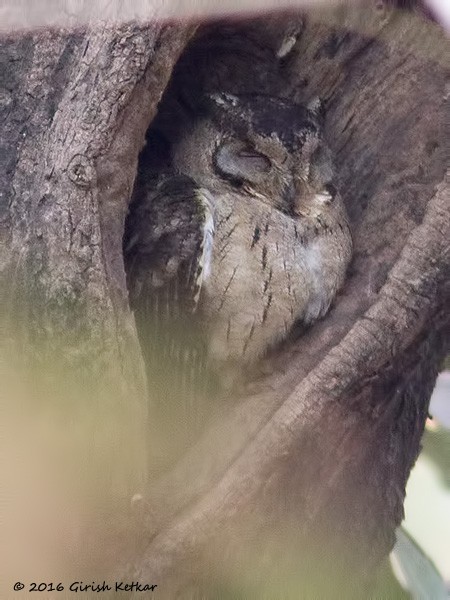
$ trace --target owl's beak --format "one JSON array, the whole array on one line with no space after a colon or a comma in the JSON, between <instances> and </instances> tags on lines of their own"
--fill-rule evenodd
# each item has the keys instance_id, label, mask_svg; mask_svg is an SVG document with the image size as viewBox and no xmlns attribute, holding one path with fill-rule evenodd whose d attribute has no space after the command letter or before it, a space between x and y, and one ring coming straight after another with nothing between
<instances>
[{"instance_id":1,"label":"owl's beak","mask_svg":"<svg viewBox=\"0 0 450 600\"><path fill-rule=\"evenodd\" d=\"M309 196L307 187L304 180L300 178L295 178L285 190L283 197L284 201L289 213L296 216L302 216L307 217L310 213L308 203L308 198Z\"/></svg>"},{"instance_id":2,"label":"owl's beak","mask_svg":"<svg viewBox=\"0 0 450 600\"><path fill-rule=\"evenodd\" d=\"M296 192L294 182L290 180L285 186L282 193L282 210L288 214L295 214L295 204Z\"/></svg>"}]
</instances>

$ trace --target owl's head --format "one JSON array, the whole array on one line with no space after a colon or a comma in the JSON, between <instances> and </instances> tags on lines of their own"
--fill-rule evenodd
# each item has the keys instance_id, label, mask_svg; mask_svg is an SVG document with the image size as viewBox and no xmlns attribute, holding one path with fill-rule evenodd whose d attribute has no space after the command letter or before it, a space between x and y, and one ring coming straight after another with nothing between
<instances>
[{"instance_id":1,"label":"owl's head","mask_svg":"<svg viewBox=\"0 0 450 600\"><path fill-rule=\"evenodd\" d=\"M218 190L229 189L261 198L289 215L302 214L304 207L312 202L332 202L332 194L317 196L332 179L332 170L330 157L321 135L322 122L321 107L317 101L307 108L276 97L260 95L235 95L220 93L207 96L204 101L200 117L177 144L174 153L174 165L179 171L192 177L201 185Z\"/></svg>"}]
</instances>

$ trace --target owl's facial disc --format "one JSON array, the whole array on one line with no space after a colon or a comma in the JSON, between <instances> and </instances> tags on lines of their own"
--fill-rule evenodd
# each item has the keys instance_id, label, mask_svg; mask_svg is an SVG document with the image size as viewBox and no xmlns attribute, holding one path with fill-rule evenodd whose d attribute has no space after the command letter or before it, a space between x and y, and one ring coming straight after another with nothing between
<instances>
[{"instance_id":1,"label":"owl's facial disc","mask_svg":"<svg viewBox=\"0 0 450 600\"><path fill-rule=\"evenodd\" d=\"M264 144L265 140L252 139L249 135L245 140L238 140L231 138L227 138L220 143L213 155L213 165L222 178L234 187L238 187L240 193L246 192L248 199L258 200L289 215L293 215L294 201L294 195L292 191L292 176L288 156L276 142L272 140L272 144Z\"/></svg>"}]
</instances>

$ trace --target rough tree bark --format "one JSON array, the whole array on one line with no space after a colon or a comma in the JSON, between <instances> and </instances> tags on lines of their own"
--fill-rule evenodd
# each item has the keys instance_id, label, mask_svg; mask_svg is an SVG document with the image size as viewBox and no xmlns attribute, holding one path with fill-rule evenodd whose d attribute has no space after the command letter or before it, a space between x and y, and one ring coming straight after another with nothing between
<instances>
[{"instance_id":1,"label":"rough tree bark","mask_svg":"<svg viewBox=\"0 0 450 600\"><path fill-rule=\"evenodd\" d=\"M81 418L90 461L104 460L110 493L124 500L142 492L138 546L107 566L111 572L158 584L169 598L200 577L193 566L201 564L223 576L226 546L228 576L241 560L247 569L258 562L261 546L293 556L294 570L314 559L314 548L322 554L320 568L334 574L351 570L356 596L392 545L394 529L401 522L405 483L419 450L431 390L448 341L450 207L448 165L448 43L438 25L378 3L362 9L345 5L328 12L271 16L251 20L193 25L126 25L65 31L35 31L7 36L2 40L7 79L1 102L4 144L0 217L3 245L0 259L7 346L17 368L26 354L27 372L39 370L39 403L44 395L61 393L61 377L66 384L64 406L76 427ZM179 86L235 92L260 91L305 101L319 94L327 106L327 137L335 155L340 185L351 219L356 251L348 280L330 315L267 359L263 375L234 400L175 469L145 491L145 383L134 323L128 309L121 248L124 219L146 130L158 109ZM292 52L282 61L275 56L282 38L294 29L297 40ZM243 536L250 541L237 560L230 560Z\"/></svg>"},{"instance_id":2,"label":"rough tree bark","mask_svg":"<svg viewBox=\"0 0 450 600\"><path fill-rule=\"evenodd\" d=\"M116 522L117 506L129 504L132 495L143 492L147 474L146 429L146 388L142 360L133 321L128 306L122 256L122 236L127 205L146 131L178 56L194 28L136 24L113 27L99 26L72 32L55 29L16 33L1 40L5 78L2 94L3 149L1 227L2 340L9 367L19 372L30 404L22 411L33 415L35 406L53 425L42 434L53 436L55 455L62 451L77 456L78 468L72 468L70 479L84 478L80 488L95 489L95 508ZM58 430L63 443L56 440Z\"/></svg>"}]
</instances>

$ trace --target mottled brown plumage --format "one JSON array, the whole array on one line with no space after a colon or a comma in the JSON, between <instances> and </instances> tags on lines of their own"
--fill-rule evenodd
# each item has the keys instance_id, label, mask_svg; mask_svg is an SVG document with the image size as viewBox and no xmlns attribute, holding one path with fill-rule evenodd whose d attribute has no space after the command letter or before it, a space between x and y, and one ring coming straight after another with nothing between
<instances>
[{"instance_id":1,"label":"mottled brown plumage","mask_svg":"<svg viewBox=\"0 0 450 600\"><path fill-rule=\"evenodd\" d=\"M256 362L271 345L286 336L297 319L309 324L325 314L343 281L351 253L351 237L343 204L332 183L333 177L330 153L322 138L318 104L311 110L276 98L261 96L233 96L222 94L210 98L206 113L187 130L174 148L173 165L178 172L188 174L213 197L214 223L215 230L210 272L203 285L201 309L208 327L208 357L216 364L233 362L236 366Z\"/></svg>"},{"instance_id":2,"label":"mottled brown plumage","mask_svg":"<svg viewBox=\"0 0 450 600\"><path fill-rule=\"evenodd\" d=\"M140 332L147 331L146 355L155 358L155 352L147 349L158 344L178 350L177 360L170 363L183 369L192 364L189 348L218 374L238 372L245 366L256 363L272 345L283 339L297 320L309 324L325 314L343 280L351 257L352 243L345 210L339 194L334 187L330 153L322 138L319 105L307 108L267 96L236 96L217 94L206 99L199 113L171 142L171 160L164 173L138 187L128 222L128 239L125 250L130 297ZM171 361L169 352L164 360Z\"/></svg>"}]
</instances>

